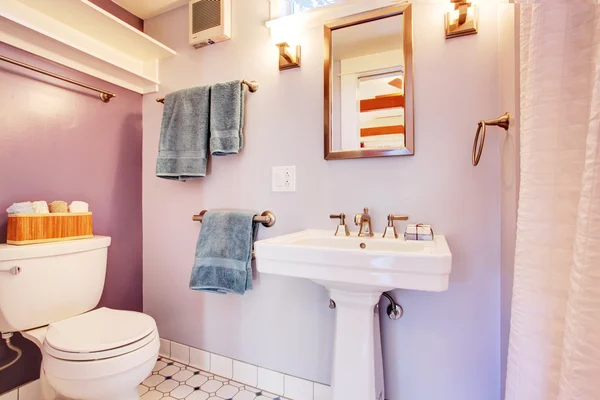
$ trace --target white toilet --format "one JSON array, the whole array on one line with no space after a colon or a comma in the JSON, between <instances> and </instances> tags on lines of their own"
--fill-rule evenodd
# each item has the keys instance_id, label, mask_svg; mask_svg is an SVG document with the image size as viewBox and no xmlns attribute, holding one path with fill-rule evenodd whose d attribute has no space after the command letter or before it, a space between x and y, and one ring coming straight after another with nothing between
<instances>
[{"instance_id":1,"label":"white toilet","mask_svg":"<svg viewBox=\"0 0 600 400\"><path fill-rule=\"evenodd\" d=\"M23 246L0 245L0 333L20 332L39 346L43 357L41 373L42 398L46 400L59 399L98 400L130 400L139 399L137 386L150 374L158 356L160 340L155 322L150 316L137 312L115 310L102 308L91 311L99 303L105 280L108 247L111 241L110 237L96 236L90 239Z\"/></svg>"}]
</instances>

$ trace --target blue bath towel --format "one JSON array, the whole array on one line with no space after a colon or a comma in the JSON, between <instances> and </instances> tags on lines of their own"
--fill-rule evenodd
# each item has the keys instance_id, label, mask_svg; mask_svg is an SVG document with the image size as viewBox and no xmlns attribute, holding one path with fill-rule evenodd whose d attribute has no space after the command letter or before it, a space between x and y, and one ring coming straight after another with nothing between
<instances>
[{"instance_id":1,"label":"blue bath towel","mask_svg":"<svg viewBox=\"0 0 600 400\"><path fill-rule=\"evenodd\" d=\"M243 145L243 136L242 131L244 123L244 99L245 91L241 80L223 83L218 83L212 86L211 93L210 120L210 150L212 155L219 156L238 154Z\"/></svg>"},{"instance_id":2,"label":"blue bath towel","mask_svg":"<svg viewBox=\"0 0 600 400\"><path fill-rule=\"evenodd\" d=\"M252 289L252 270L251 265L253 245L256 232L256 224L252 221L256 213L239 211L211 211L204 213L201 230L196 247L195 261L189 285L190 289L221 294L232 293L243 295L245 291Z\"/></svg>"},{"instance_id":3,"label":"blue bath towel","mask_svg":"<svg viewBox=\"0 0 600 400\"><path fill-rule=\"evenodd\" d=\"M189 179L206 177L207 158L210 130L210 86L203 86L178 91L166 95L165 99L159 146L159 151L156 168L156 176L160 178L183 181Z\"/></svg>"}]
</instances>

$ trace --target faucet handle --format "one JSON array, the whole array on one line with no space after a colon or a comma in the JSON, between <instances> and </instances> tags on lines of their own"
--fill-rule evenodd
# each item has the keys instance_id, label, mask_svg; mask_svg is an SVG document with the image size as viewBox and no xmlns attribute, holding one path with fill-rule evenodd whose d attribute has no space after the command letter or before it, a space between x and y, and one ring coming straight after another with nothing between
<instances>
[{"instance_id":1,"label":"faucet handle","mask_svg":"<svg viewBox=\"0 0 600 400\"><path fill-rule=\"evenodd\" d=\"M384 238L389 238L396 239L399 238L394 225L394 221L404 220L408 220L409 217L406 215L397 215L389 214L387 218L388 222L388 224L384 232L383 237Z\"/></svg>"},{"instance_id":2,"label":"faucet handle","mask_svg":"<svg viewBox=\"0 0 600 400\"><path fill-rule=\"evenodd\" d=\"M395 221L406 220L410 219L408 215L397 215L389 214L387 218L388 220L388 225L389 227L393 226L393 222Z\"/></svg>"},{"instance_id":3,"label":"faucet handle","mask_svg":"<svg viewBox=\"0 0 600 400\"><path fill-rule=\"evenodd\" d=\"M334 236L348 236L350 235L349 230L346 224L345 223L345 217L346 217L344 213L339 213L341 214L330 214L330 218L333 219L338 219L341 221L340 222L336 229Z\"/></svg>"}]
</instances>

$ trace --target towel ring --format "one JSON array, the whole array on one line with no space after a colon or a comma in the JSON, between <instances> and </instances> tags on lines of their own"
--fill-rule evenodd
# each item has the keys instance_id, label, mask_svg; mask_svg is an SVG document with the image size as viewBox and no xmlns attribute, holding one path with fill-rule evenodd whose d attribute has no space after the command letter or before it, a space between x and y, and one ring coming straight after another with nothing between
<instances>
[{"instance_id":1,"label":"towel ring","mask_svg":"<svg viewBox=\"0 0 600 400\"><path fill-rule=\"evenodd\" d=\"M485 141L486 129L487 126L499 126L507 131L509 129L510 121L510 116L508 112L496 119L486 121L482 120L478 122L478 128L475 137L473 145L472 158L472 165L477 166L480 160L482 153Z\"/></svg>"}]
</instances>

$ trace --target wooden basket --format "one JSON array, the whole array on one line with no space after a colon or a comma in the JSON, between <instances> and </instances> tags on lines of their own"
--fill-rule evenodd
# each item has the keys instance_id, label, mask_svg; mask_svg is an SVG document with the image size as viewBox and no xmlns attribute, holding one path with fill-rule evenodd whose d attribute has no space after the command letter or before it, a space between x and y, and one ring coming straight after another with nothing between
<instances>
[{"instance_id":1,"label":"wooden basket","mask_svg":"<svg viewBox=\"0 0 600 400\"><path fill-rule=\"evenodd\" d=\"M43 214L12 214L8 216L7 243L14 245L23 245L59 241L89 238L93 237L92 218L92 212L85 213L65 213Z\"/></svg>"}]
</instances>

